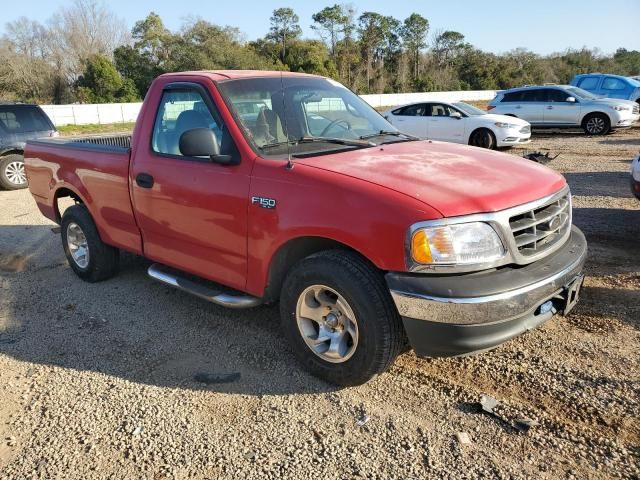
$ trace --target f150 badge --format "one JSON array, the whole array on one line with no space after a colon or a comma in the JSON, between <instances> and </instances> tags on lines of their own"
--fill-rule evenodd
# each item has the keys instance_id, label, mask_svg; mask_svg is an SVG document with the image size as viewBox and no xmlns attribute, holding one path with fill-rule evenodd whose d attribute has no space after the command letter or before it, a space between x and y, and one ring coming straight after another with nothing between
<instances>
[{"instance_id":1,"label":"f150 badge","mask_svg":"<svg viewBox=\"0 0 640 480\"><path fill-rule=\"evenodd\" d=\"M277 203L275 199L264 197L254 196L250 198L253 205L258 205L262 208L269 209L275 209Z\"/></svg>"}]
</instances>

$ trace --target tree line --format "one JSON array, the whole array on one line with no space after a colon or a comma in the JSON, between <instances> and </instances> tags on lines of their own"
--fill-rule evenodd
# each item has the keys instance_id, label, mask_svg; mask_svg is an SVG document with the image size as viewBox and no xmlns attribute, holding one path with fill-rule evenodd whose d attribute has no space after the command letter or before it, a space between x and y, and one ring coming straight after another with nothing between
<instances>
[{"instance_id":1,"label":"tree line","mask_svg":"<svg viewBox=\"0 0 640 480\"><path fill-rule=\"evenodd\" d=\"M619 48L612 56L585 48L542 56L525 49L515 49L503 54L485 52L468 43L462 33L451 30L432 30L428 19L416 12L403 20L369 11L359 13L350 5L337 4L313 13L311 26L318 38L303 38L299 17L291 7L273 10L268 35L250 42L237 27L216 25L199 18L187 19L178 31L172 31L165 26L160 16L152 12L128 31L125 22L98 0L74 0L70 6L62 8L44 24L24 18L7 23L0 41L0 96L4 101L13 99L43 103L97 103L134 101L143 98L154 77L165 72L216 69L265 69L314 73L334 78L358 93L384 93L481 89L503 89L525 84L566 83L576 74L597 71L627 75L640 75L640 51Z\"/></svg>"}]
</instances>

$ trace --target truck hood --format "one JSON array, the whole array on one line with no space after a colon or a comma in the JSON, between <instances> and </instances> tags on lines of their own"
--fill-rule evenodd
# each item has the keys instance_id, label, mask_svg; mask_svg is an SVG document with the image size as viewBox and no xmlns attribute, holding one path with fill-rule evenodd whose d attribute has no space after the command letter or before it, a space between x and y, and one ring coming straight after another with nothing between
<instances>
[{"instance_id":1,"label":"truck hood","mask_svg":"<svg viewBox=\"0 0 640 480\"><path fill-rule=\"evenodd\" d=\"M535 162L511 155L467 146L435 141L417 141L392 144L341 153L296 159L295 162L363 180L404 194L417 199L441 212L446 217L498 211L542 198L560 190L567 183L560 174Z\"/></svg>"}]
</instances>

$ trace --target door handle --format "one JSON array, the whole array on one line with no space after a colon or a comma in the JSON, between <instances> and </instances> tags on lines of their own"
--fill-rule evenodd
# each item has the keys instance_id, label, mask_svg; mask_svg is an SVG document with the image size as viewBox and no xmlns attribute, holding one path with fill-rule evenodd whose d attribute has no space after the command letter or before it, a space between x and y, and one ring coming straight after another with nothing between
<instances>
[{"instance_id":1,"label":"door handle","mask_svg":"<svg viewBox=\"0 0 640 480\"><path fill-rule=\"evenodd\" d=\"M136 176L136 182L139 187L144 188L152 188L154 184L154 177L146 173L141 173Z\"/></svg>"},{"instance_id":2,"label":"door handle","mask_svg":"<svg viewBox=\"0 0 640 480\"><path fill-rule=\"evenodd\" d=\"M553 106L548 106L546 107L548 110L552 110L553 108Z\"/></svg>"},{"instance_id":3,"label":"door handle","mask_svg":"<svg viewBox=\"0 0 640 480\"><path fill-rule=\"evenodd\" d=\"M519 105L518 105L514 107L517 109L521 109L523 107Z\"/></svg>"}]
</instances>

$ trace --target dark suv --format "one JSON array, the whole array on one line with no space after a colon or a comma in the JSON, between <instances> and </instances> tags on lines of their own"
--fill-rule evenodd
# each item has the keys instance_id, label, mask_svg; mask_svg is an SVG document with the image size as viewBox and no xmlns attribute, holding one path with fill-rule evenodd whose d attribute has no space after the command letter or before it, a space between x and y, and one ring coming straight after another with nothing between
<instances>
[{"instance_id":1,"label":"dark suv","mask_svg":"<svg viewBox=\"0 0 640 480\"><path fill-rule=\"evenodd\" d=\"M58 136L58 134L52 122L40 107L36 105L13 103L0 103L0 188L11 190L27 187L27 181L24 168L23 153L26 141L37 138Z\"/></svg>"}]
</instances>

